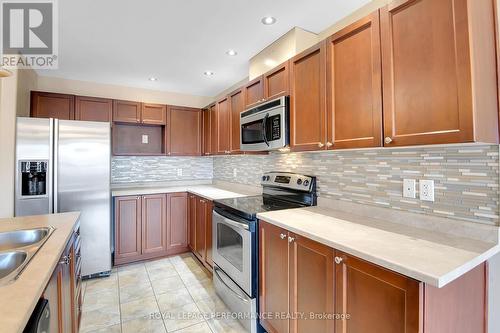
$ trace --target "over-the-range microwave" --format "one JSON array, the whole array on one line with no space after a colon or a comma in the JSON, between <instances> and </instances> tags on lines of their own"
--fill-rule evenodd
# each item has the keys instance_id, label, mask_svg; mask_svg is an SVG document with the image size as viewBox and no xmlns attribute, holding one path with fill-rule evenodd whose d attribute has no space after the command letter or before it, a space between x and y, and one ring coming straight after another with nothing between
<instances>
[{"instance_id":1,"label":"over-the-range microwave","mask_svg":"<svg viewBox=\"0 0 500 333\"><path fill-rule=\"evenodd\" d=\"M275 150L289 146L289 96L285 96L267 102L240 113L240 149L243 151L266 151Z\"/></svg>"}]
</instances>

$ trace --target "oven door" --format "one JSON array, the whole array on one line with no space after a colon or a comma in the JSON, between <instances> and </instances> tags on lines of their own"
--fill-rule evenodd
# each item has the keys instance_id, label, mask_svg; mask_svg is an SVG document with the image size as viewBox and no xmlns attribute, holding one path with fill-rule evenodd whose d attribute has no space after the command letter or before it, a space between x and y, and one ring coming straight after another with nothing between
<instances>
[{"instance_id":1,"label":"oven door","mask_svg":"<svg viewBox=\"0 0 500 333\"><path fill-rule=\"evenodd\" d=\"M252 232L249 225L232 219L227 218L221 215L214 210L213 213L213 261L235 282L251 297L253 296L252 283Z\"/></svg>"},{"instance_id":2,"label":"oven door","mask_svg":"<svg viewBox=\"0 0 500 333\"><path fill-rule=\"evenodd\" d=\"M273 150L285 147L289 143L288 124L288 119L285 107L281 107L262 112L241 118L240 123L240 141L241 150L246 151L262 151Z\"/></svg>"}]
</instances>

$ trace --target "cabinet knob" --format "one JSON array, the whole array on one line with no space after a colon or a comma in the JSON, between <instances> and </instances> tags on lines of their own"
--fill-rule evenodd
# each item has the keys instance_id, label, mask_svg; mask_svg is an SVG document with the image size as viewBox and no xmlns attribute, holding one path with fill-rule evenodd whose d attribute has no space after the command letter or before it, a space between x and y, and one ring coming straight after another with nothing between
<instances>
[{"instance_id":1,"label":"cabinet knob","mask_svg":"<svg viewBox=\"0 0 500 333\"><path fill-rule=\"evenodd\" d=\"M335 257L334 260L336 264L341 264L343 262L343 258L341 257Z\"/></svg>"},{"instance_id":2,"label":"cabinet knob","mask_svg":"<svg viewBox=\"0 0 500 333\"><path fill-rule=\"evenodd\" d=\"M331 142L327 142L326 145L328 147L332 147L333 145L333 143Z\"/></svg>"},{"instance_id":3,"label":"cabinet knob","mask_svg":"<svg viewBox=\"0 0 500 333\"><path fill-rule=\"evenodd\" d=\"M286 234L281 233L280 236L280 237L282 240L286 238Z\"/></svg>"},{"instance_id":4,"label":"cabinet knob","mask_svg":"<svg viewBox=\"0 0 500 333\"><path fill-rule=\"evenodd\" d=\"M65 265L68 265L70 262L70 256L63 256L61 259L62 260L58 263Z\"/></svg>"},{"instance_id":5,"label":"cabinet knob","mask_svg":"<svg viewBox=\"0 0 500 333\"><path fill-rule=\"evenodd\" d=\"M169 152L166 154L170 156L172 154Z\"/></svg>"},{"instance_id":6,"label":"cabinet knob","mask_svg":"<svg viewBox=\"0 0 500 333\"><path fill-rule=\"evenodd\" d=\"M320 142L319 144L318 142L318 147L321 148L325 147L324 146L324 144Z\"/></svg>"},{"instance_id":7,"label":"cabinet knob","mask_svg":"<svg viewBox=\"0 0 500 333\"><path fill-rule=\"evenodd\" d=\"M389 144L393 142L393 139L390 137L386 137L384 141L386 143L384 144Z\"/></svg>"},{"instance_id":8,"label":"cabinet knob","mask_svg":"<svg viewBox=\"0 0 500 333\"><path fill-rule=\"evenodd\" d=\"M289 235L288 240L288 242L291 243L295 241L295 238L294 237L290 237Z\"/></svg>"}]
</instances>

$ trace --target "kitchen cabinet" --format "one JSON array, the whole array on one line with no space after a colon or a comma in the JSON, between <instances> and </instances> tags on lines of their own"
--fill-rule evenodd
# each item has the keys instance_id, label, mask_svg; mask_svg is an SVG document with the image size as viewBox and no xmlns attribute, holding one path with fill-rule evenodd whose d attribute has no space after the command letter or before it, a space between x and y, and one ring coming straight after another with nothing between
<instances>
[{"instance_id":1,"label":"kitchen cabinet","mask_svg":"<svg viewBox=\"0 0 500 333\"><path fill-rule=\"evenodd\" d=\"M336 308L335 313L342 314L349 314L349 319L336 320L336 331L341 332L373 332L396 333L402 332L415 333L422 332L420 320L421 283L414 280L337 251L335 255L336 265L335 269L336 281L335 285L336 293Z\"/></svg>"},{"instance_id":2,"label":"kitchen cabinet","mask_svg":"<svg viewBox=\"0 0 500 333\"><path fill-rule=\"evenodd\" d=\"M380 43L379 10L345 28L328 38L327 43L327 138L326 147L330 149L376 147L382 146L382 87Z\"/></svg>"},{"instance_id":3,"label":"kitchen cabinet","mask_svg":"<svg viewBox=\"0 0 500 333\"><path fill-rule=\"evenodd\" d=\"M167 195L168 207L167 209L168 215L167 246L167 250L169 254L185 252L188 248L188 202L187 193L173 193Z\"/></svg>"},{"instance_id":4,"label":"kitchen cabinet","mask_svg":"<svg viewBox=\"0 0 500 333\"><path fill-rule=\"evenodd\" d=\"M230 103L229 101L230 109L230 152L234 154L240 153L240 117L240 113L244 111L244 98L242 89L238 89L229 95Z\"/></svg>"},{"instance_id":5,"label":"kitchen cabinet","mask_svg":"<svg viewBox=\"0 0 500 333\"><path fill-rule=\"evenodd\" d=\"M207 205L207 201L201 198L197 198L196 207L195 233L196 244L195 245L195 254L201 262L206 262L206 227Z\"/></svg>"},{"instance_id":6,"label":"kitchen cabinet","mask_svg":"<svg viewBox=\"0 0 500 333\"><path fill-rule=\"evenodd\" d=\"M167 111L167 155L184 156L197 156L201 155L202 149L202 115L200 109L172 106L168 106Z\"/></svg>"},{"instance_id":7,"label":"kitchen cabinet","mask_svg":"<svg viewBox=\"0 0 500 333\"><path fill-rule=\"evenodd\" d=\"M188 243L190 250L194 253L196 250L196 224L197 202L197 198L194 194L189 194L188 199L188 237L189 241Z\"/></svg>"},{"instance_id":8,"label":"kitchen cabinet","mask_svg":"<svg viewBox=\"0 0 500 333\"><path fill-rule=\"evenodd\" d=\"M73 95L32 91L31 92L31 98L30 113L31 117L44 118L54 118L66 120L75 120L75 98Z\"/></svg>"},{"instance_id":9,"label":"kitchen cabinet","mask_svg":"<svg viewBox=\"0 0 500 333\"><path fill-rule=\"evenodd\" d=\"M111 122L112 120L113 101L110 99L79 96L75 96L75 120L90 121Z\"/></svg>"},{"instance_id":10,"label":"kitchen cabinet","mask_svg":"<svg viewBox=\"0 0 500 333\"><path fill-rule=\"evenodd\" d=\"M115 264L121 264L140 259L142 252L142 239L141 235L142 223L142 205L140 196L126 196L115 198L114 206L115 229L115 251L114 258Z\"/></svg>"},{"instance_id":11,"label":"kitchen cabinet","mask_svg":"<svg viewBox=\"0 0 500 333\"><path fill-rule=\"evenodd\" d=\"M209 200L207 200L206 205L206 224L205 236L206 252L206 264L211 268L213 268L214 264L213 260L212 249L213 243L212 245L213 240L212 235L212 218L213 202Z\"/></svg>"},{"instance_id":12,"label":"kitchen cabinet","mask_svg":"<svg viewBox=\"0 0 500 333\"><path fill-rule=\"evenodd\" d=\"M166 112L167 108L165 105L157 104L145 103L141 103L141 121L143 124L158 125L165 125L167 117Z\"/></svg>"},{"instance_id":13,"label":"kitchen cabinet","mask_svg":"<svg viewBox=\"0 0 500 333\"><path fill-rule=\"evenodd\" d=\"M56 333L62 333L63 327L63 319L62 315L64 307L62 293L62 264L58 263L55 268L53 273L43 294L43 297L49 301L50 311L50 322L51 332Z\"/></svg>"},{"instance_id":14,"label":"kitchen cabinet","mask_svg":"<svg viewBox=\"0 0 500 333\"><path fill-rule=\"evenodd\" d=\"M437 144L478 141L498 144L498 108L496 75L494 6L493 1L459 0L431 0L411 1L407 0L394 2L381 9L381 31L385 146L402 146L426 144Z\"/></svg>"},{"instance_id":15,"label":"kitchen cabinet","mask_svg":"<svg viewBox=\"0 0 500 333\"><path fill-rule=\"evenodd\" d=\"M230 118L231 114L229 97L226 97L221 100L217 102L217 119L217 126L218 130L217 143L217 154L230 154L230 129L231 131L230 122Z\"/></svg>"},{"instance_id":16,"label":"kitchen cabinet","mask_svg":"<svg viewBox=\"0 0 500 333\"><path fill-rule=\"evenodd\" d=\"M141 123L141 103L139 102L128 101L114 100L113 103L113 121L116 122L128 123L137 124Z\"/></svg>"},{"instance_id":17,"label":"kitchen cabinet","mask_svg":"<svg viewBox=\"0 0 500 333\"><path fill-rule=\"evenodd\" d=\"M212 253L212 213L213 203L209 200L189 193L189 247L193 253L207 269L211 269L213 266Z\"/></svg>"},{"instance_id":18,"label":"kitchen cabinet","mask_svg":"<svg viewBox=\"0 0 500 333\"><path fill-rule=\"evenodd\" d=\"M263 77L259 76L251 81L243 88L244 95L244 103L245 109L252 107L264 101L264 84Z\"/></svg>"},{"instance_id":19,"label":"kitchen cabinet","mask_svg":"<svg viewBox=\"0 0 500 333\"><path fill-rule=\"evenodd\" d=\"M202 112L202 121L203 125L202 129L203 147L203 154L206 155L211 155L211 114L209 110L210 109L204 109Z\"/></svg>"},{"instance_id":20,"label":"kitchen cabinet","mask_svg":"<svg viewBox=\"0 0 500 333\"><path fill-rule=\"evenodd\" d=\"M218 137L219 133L218 124L218 109L215 104L209 106L210 120L210 139L211 137L210 146L210 155L216 155L218 151Z\"/></svg>"},{"instance_id":21,"label":"kitchen cabinet","mask_svg":"<svg viewBox=\"0 0 500 333\"><path fill-rule=\"evenodd\" d=\"M142 236L141 247L141 254L152 254L157 253L162 254L166 253L167 247L167 211L166 194L156 194L154 195L146 195L142 196L142 224L142 228L141 232Z\"/></svg>"},{"instance_id":22,"label":"kitchen cabinet","mask_svg":"<svg viewBox=\"0 0 500 333\"><path fill-rule=\"evenodd\" d=\"M263 80L264 94L263 98L267 101L283 96L289 95L289 62L287 61L268 72L263 75Z\"/></svg>"},{"instance_id":23,"label":"kitchen cabinet","mask_svg":"<svg viewBox=\"0 0 500 333\"><path fill-rule=\"evenodd\" d=\"M297 55L290 60L290 146L292 151L299 151L320 150L325 149L326 141L326 43L322 42Z\"/></svg>"}]
</instances>

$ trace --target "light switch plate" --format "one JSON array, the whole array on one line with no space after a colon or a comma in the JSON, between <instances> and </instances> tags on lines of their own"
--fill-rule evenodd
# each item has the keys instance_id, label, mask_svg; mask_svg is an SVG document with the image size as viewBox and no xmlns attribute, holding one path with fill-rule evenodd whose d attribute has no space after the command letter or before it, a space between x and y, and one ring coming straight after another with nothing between
<instances>
[{"instance_id":1,"label":"light switch plate","mask_svg":"<svg viewBox=\"0 0 500 333\"><path fill-rule=\"evenodd\" d=\"M420 199L424 201L429 201L433 202L435 201L434 192L434 180L420 180L419 185L420 195Z\"/></svg>"},{"instance_id":2,"label":"light switch plate","mask_svg":"<svg viewBox=\"0 0 500 333\"><path fill-rule=\"evenodd\" d=\"M411 198L415 199L416 197L416 180L414 179L404 179L403 182L403 197L407 198Z\"/></svg>"},{"instance_id":3,"label":"light switch plate","mask_svg":"<svg viewBox=\"0 0 500 333\"><path fill-rule=\"evenodd\" d=\"M182 176L183 174L183 170L184 169L180 168L178 169L177 170L177 176Z\"/></svg>"},{"instance_id":4,"label":"light switch plate","mask_svg":"<svg viewBox=\"0 0 500 333\"><path fill-rule=\"evenodd\" d=\"M148 135L142 135L142 142L143 144L147 144L149 143L149 139Z\"/></svg>"}]
</instances>

